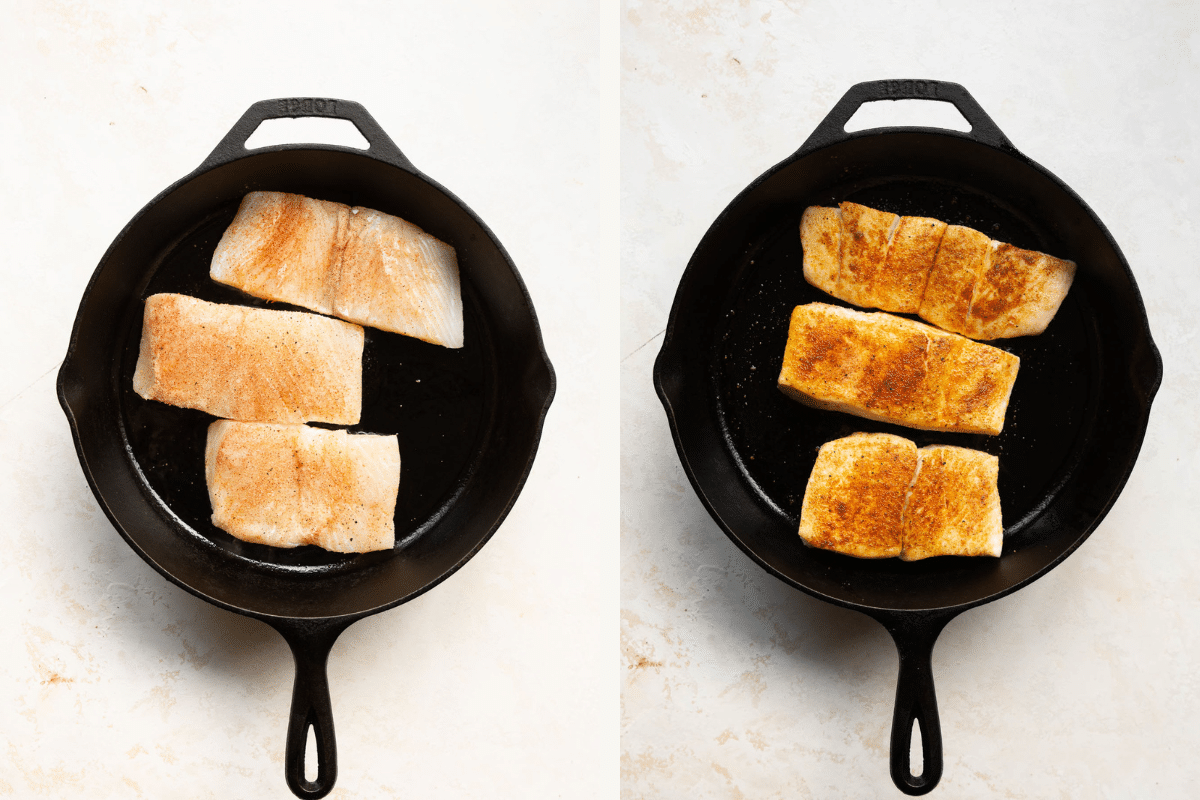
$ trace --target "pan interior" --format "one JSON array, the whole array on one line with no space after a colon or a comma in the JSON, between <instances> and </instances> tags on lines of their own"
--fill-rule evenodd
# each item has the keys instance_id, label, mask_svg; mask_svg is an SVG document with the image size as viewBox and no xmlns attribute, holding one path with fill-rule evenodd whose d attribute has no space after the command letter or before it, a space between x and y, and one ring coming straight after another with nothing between
<instances>
[{"instance_id":1,"label":"pan interior","mask_svg":"<svg viewBox=\"0 0 1200 800\"><path fill-rule=\"evenodd\" d=\"M367 327L363 359L363 405L360 423L346 428L352 433L398 434L401 454L401 476L395 516L397 550L402 550L438 519L464 486L485 444L482 438L486 401L491 391L489 339L469 284L464 281L465 347L455 350ZM124 322L125 334L117 377L122 427L129 451L154 498L178 520L181 532L203 546L219 548L230 558L267 569L332 575L370 565L392 553L338 554L313 546L278 548L241 541L213 526L204 470L206 431L215 418L202 412L143 399L131 389L141 333L140 303L133 306ZM209 279L208 269L214 249L237 210L236 200L215 212L164 251L140 296L172 292L220 303L298 311L307 309L261 300Z\"/></svg>"},{"instance_id":2,"label":"pan interior","mask_svg":"<svg viewBox=\"0 0 1200 800\"><path fill-rule=\"evenodd\" d=\"M922 431L807 407L784 396L776 387L791 311L798 304L821 302L855 308L811 286L803 279L799 221L805 207L848 201L903 215L926 216L982 230L995 239L1057 255L1063 254L1062 244L999 199L939 181L907 177L881 181L845 194L817 196L806 203L780 207L761 215L737 270L739 275L712 349L715 402L741 477L795 531L807 481L821 444L858 432L886 432L912 439L919 446L949 444L983 451L1000 457L999 485L1008 547L1018 544L1029 520L1054 497L1080 456L1081 445L1095 423L1094 387L1099 379L1094 313L1078 290L1071 292L1045 334L988 342L1020 357L1021 365L1000 436ZM901 564L898 568L909 572L922 569L920 564Z\"/></svg>"}]
</instances>

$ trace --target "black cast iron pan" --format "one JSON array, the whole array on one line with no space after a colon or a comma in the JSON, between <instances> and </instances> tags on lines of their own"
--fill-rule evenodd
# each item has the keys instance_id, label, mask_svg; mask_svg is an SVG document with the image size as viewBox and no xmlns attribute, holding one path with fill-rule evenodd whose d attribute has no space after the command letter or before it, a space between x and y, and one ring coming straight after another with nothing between
<instances>
[{"instance_id":1,"label":"black cast iron pan","mask_svg":"<svg viewBox=\"0 0 1200 800\"><path fill-rule=\"evenodd\" d=\"M958 613L1015 591L1053 568L1083 542L1111 507L1133 469L1163 369L1131 270L1105 226L1072 190L1015 149L961 85L932 81L878 81L853 86L797 152L756 180L724 210L702 239L681 279L654 375L681 461L697 493L719 525L740 548L772 574L817 598L866 613L881 622L894 638L901 660L891 739L891 777L908 794L928 793L941 778L942 752L931 667L932 648L939 632ZM775 389L792 307L813 301L842 304L804 282L798 226L803 208L849 200L900 214L929 216L983 230L993 238L1077 261L1079 274L1064 304L1044 335L992 342L1022 358L1004 429L999 436L923 432L801 406ZM861 560L804 547L797 533L800 505L819 445L859 430L897 433L923 446L938 441L997 454L1006 543L1000 559L943 557L914 562ZM844 125L863 102L909 98L951 101L972 126L970 133L923 128L886 128L847 134ZM920 725L924 770L913 776L908 753L914 720Z\"/></svg>"},{"instance_id":2,"label":"black cast iron pan","mask_svg":"<svg viewBox=\"0 0 1200 800\"><path fill-rule=\"evenodd\" d=\"M296 674L285 757L286 782L299 797L327 795L336 779L336 753L325 661L336 638L352 622L410 600L448 577L482 547L511 508L530 470L555 384L530 299L512 261L484 223L455 196L417 170L360 105L339 99L295 98L259 102L252 106L198 169L159 195L126 226L101 260L83 297L57 386L83 468L100 505L130 546L165 577L204 600L270 624L285 637L295 658ZM399 435L402 469L396 516L397 544L392 551L354 555L333 554L311 546L287 550L240 542L212 526L204 476L205 432L212 416L141 399L131 390L145 296L158 292L180 292L213 301L258 306L269 304L210 281L207 272L212 252L245 193L262 188L369 207L408 219L457 249L464 293L465 346L457 351L369 328L366 335L362 419L352 430ZM369 144L367 151L320 145L283 145L248 151L243 144L264 119L302 116L336 117L353 122ZM317 742L318 778L305 780L305 745L310 725Z\"/></svg>"}]
</instances>

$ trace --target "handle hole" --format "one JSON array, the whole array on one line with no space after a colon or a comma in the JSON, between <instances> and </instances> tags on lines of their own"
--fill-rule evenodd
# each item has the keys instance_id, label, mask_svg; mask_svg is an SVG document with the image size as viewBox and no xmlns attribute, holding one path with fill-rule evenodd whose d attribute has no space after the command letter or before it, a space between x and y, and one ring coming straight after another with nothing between
<instances>
[{"instance_id":1,"label":"handle hole","mask_svg":"<svg viewBox=\"0 0 1200 800\"><path fill-rule=\"evenodd\" d=\"M342 119L315 117L303 117L301 118L284 118L264 120L245 142L245 149L252 149L281 144L318 143L344 146L364 150L369 149L369 144L352 122Z\"/></svg>"},{"instance_id":2,"label":"handle hole","mask_svg":"<svg viewBox=\"0 0 1200 800\"><path fill-rule=\"evenodd\" d=\"M307 726L306 735L306 742L304 758L304 777L305 781L311 784L316 782L319 775L319 756L316 738L315 727L311 724Z\"/></svg>"},{"instance_id":3,"label":"handle hole","mask_svg":"<svg viewBox=\"0 0 1200 800\"><path fill-rule=\"evenodd\" d=\"M910 737L909 760L909 766L910 774L915 778L920 778L923 774L924 769L923 750L923 741L922 734L918 719L914 717Z\"/></svg>"},{"instance_id":4,"label":"handle hole","mask_svg":"<svg viewBox=\"0 0 1200 800\"><path fill-rule=\"evenodd\" d=\"M912 126L935 127L965 132L972 131L972 126L952 103L934 100L905 99L873 101L862 104L847 122L844 129L848 134L874 128L897 126Z\"/></svg>"}]
</instances>

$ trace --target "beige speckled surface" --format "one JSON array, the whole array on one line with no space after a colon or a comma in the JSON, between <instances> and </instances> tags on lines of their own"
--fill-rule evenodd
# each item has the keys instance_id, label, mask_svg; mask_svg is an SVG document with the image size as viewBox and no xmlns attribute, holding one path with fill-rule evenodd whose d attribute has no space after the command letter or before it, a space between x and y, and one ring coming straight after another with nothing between
<instances>
[{"instance_id":1,"label":"beige speckled surface","mask_svg":"<svg viewBox=\"0 0 1200 800\"><path fill-rule=\"evenodd\" d=\"M882 78L936 78L963 83L1018 148L1076 189L1110 229L1136 274L1167 371L1138 465L1116 506L1082 548L1051 573L1017 594L957 617L940 636L933 659L945 747L945 775L933 798L1188 798L1195 793L1194 752L1200 744L1200 542L1194 531L1200 508L1196 297L1200 297L1195 209L1200 206L1200 17L1186 4L953 3L917 0L902 7L874 2L844 5L756 0L664 4L627 0L622 4L622 513L622 797L626 800L669 798L863 798L900 796L888 778L887 753L897 662L888 634L862 615L815 601L766 574L730 542L702 508L680 466L650 375L680 274L707 227L744 186L795 150L847 89L856 82ZM870 108L874 124L940 124L945 117L882 102Z\"/></svg>"},{"instance_id":2,"label":"beige speckled surface","mask_svg":"<svg viewBox=\"0 0 1200 800\"><path fill-rule=\"evenodd\" d=\"M251 103L280 96L328 96L360 101L415 164L468 203L506 245L535 302L559 387L526 488L497 534L460 572L416 601L352 625L334 647L329 668L339 749L340 780L330 798L603 798L617 795L617 417L616 375L605 345L617 335L617 9L594 3L385 3L34 2L5 2L0 61L9 92L0 119L0 216L6 248L0 279L8 305L0 323L5 344L0 379L0 688L0 797L287 798L282 759L293 672L284 641L267 626L212 607L166 581L127 547L101 512L84 479L53 387L81 294L106 248L141 207L201 162Z\"/></svg>"}]
</instances>

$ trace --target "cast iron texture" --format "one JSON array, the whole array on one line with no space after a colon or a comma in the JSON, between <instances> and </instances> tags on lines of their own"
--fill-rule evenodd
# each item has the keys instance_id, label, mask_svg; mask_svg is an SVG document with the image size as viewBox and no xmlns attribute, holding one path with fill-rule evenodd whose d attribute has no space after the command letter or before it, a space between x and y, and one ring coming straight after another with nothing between
<instances>
[{"instance_id":1,"label":"cast iron texture","mask_svg":"<svg viewBox=\"0 0 1200 800\"><path fill-rule=\"evenodd\" d=\"M890 756L892 780L907 794L923 794L936 786L942 771L941 741L930 658L937 635L957 613L1013 592L1053 568L1082 543L1110 509L1133 469L1163 370L1132 273L1109 232L1079 197L1053 175L1018 152L962 86L941 81L871 81L853 86L797 152L752 183L722 212L701 241L681 280L653 375L683 466L703 503L730 539L770 573L817 598L866 613L882 623L897 643L900 665ZM1022 365L1000 436L924 432L806 407L783 396L776 387L792 307L814 301L841 303L804 282L798 226L804 207L849 200L900 214L928 216L982 230L997 239L1077 261L1079 274L1061 310L1043 335L991 342L1020 356ZM981 449L998 456L1006 541L1000 559L940 557L917 562L861 560L805 547L797 534L800 505L819 445L857 431L896 433L923 445L937 442ZM923 128L886 128L847 134L844 125L862 103L886 99L931 99L952 102L973 127L969 133ZM924 770L918 777L910 771L909 749L914 719L921 726Z\"/></svg>"},{"instance_id":2,"label":"cast iron texture","mask_svg":"<svg viewBox=\"0 0 1200 800\"><path fill-rule=\"evenodd\" d=\"M329 793L336 778L336 749L325 663L336 637L352 622L415 598L452 574L483 546L507 514L529 474L555 383L530 298L509 256L481 220L454 195L415 169L362 106L340 99L294 98L259 102L251 107L199 168L154 199L125 228L104 255L84 294L57 386L83 469L101 507L134 551L168 579L212 604L268 622L286 638L295 658L296 676L285 757L285 779L298 796L316 798ZM402 471L396 515L397 545L390 551L346 556L310 547L287 550L241 542L212 526L204 474L205 431L214 418L203 413L143 400L132 391L145 296L158 292L179 292L222 303L291 308L258 300L207 278L211 253L247 191L278 190L373 208L407 219L456 248L464 289L465 346L457 351L382 331L366 329L362 421L350 430L399 435ZM266 118L332 116L353 122L369 144L367 151L324 145L286 145L247 150L243 143ZM307 782L303 769L308 726L315 730L319 777Z\"/></svg>"}]
</instances>

